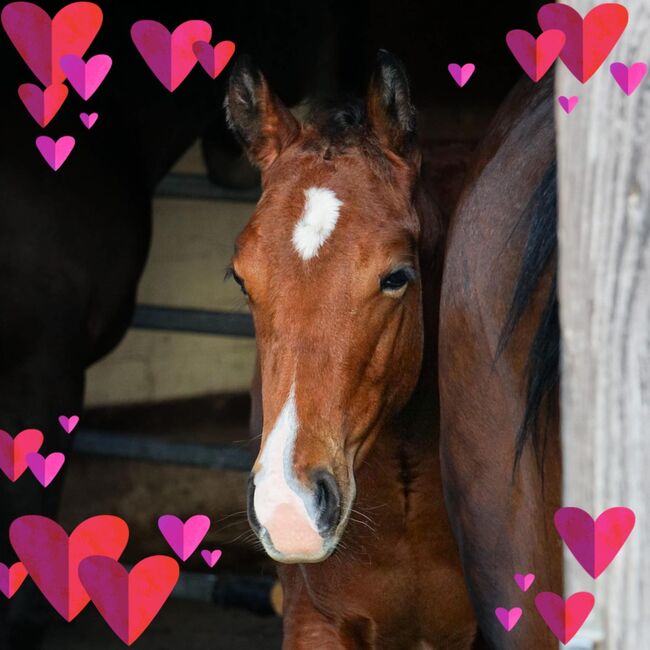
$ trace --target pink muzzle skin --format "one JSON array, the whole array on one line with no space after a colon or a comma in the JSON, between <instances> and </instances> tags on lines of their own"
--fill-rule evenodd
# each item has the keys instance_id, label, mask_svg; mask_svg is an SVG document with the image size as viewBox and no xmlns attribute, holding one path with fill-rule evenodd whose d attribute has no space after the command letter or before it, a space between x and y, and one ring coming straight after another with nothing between
<instances>
[{"instance_id":1,"label":"pink muzzle skin","mask_svg":"<svg viewBox=\"0 0 650 650\"><path fill-rule=\"evenodd\" d=\"M275 550L281 555L288 560L295 558L307 561L311 558L317 559L324 555L324 540L305 519L303 514L290 504L281 504L276 507L268 521L264 525Z\"/></svg>"}]
</instances>

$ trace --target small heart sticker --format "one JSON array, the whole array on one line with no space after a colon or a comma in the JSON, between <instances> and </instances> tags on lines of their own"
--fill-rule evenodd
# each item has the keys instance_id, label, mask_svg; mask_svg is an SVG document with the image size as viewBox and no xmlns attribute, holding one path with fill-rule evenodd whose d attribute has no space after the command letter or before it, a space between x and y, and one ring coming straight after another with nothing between
<instances>
[{"instance_id":1,"label":"small heart sticker","mask_svg":"<svg viewBox=\"0 0 650 650\"><path fill-rule=\"evenodd\" d=\"M27 463L32 472L39 482L45 487L49 486L61 469L65 461L65 457L63 453L58 452L54 452L45 457L39 453L31 453L27 455Z\"/></svg>"},{"instance_id":2,"label":"small heart sticker","mask_svg":"<svg viewBox=\"0 0 650 650\"><path fill-rule=\"evenodd\" d=\"M207 41L198 41L193 44L193 51L199 62L205 71L214 79L220 74L229 62L235 51L235 44L230 41L223 41L212 47Z\"/></svg>"},{"instance_id":3,"label":"small heart sticker","mask_svg":"<svg viewBox=\"0 0 650 650\"><path fill-rule=\"evenodd\" d=\"M448 67L448 71L458 86L462 88L469 80L475 72L475 65L471 63L467 63L462 66L456 63L451 63Z\"/></svg>"},{"instance_id":4,"label":"small heart sticker","mask_svg":"<svg viewBox=\"0 0 650 650\"><path fill-rule=\"evenodd\" d=\"M41 431L34 429L27 429L22 431L13 438L6 431L0 430L0 468L9 479L14 482L24 473L27 468L27 456L31 453L38 452L44 441L44 437Z\"/></svg>"},{"instance_id":5,"label":"small heart sticker","mask_svg":"<svg viewBox=\"0 0 650 650\"><path fill-rule=\"evenodd\" d=\"M210 520L207 516L199 514L190 517L184 524L182 520L174 515L164 515L159 518L158 522L158 526L165 539L181 560L185 561L192 555L204 538L210 527Z\"/></svg>"},{"instance_id":6,"label":"small heart sticker","mask_svg":"<svg viewBox=\"0 0 650 650\"><path fill-rule=\"evenodd\" d=\"M51 137L43 135L36 138L36 145L40 153L51 168L56 171L61 167L68 157L75 145L75 139L71 136L63 136L55 141Z\"/></svg>"},{"instance_id":7,"label":"small heart sticker","mask_svg":"<svg viewBox=\"0 0 650 650\"><path fill-rule=\"evenodd\" d=\"M220 558L222 554L222 550L216 549L211 551L207 549L201 550L201 556L209 567L213 568Z\"/></svg>"},{"instance_id":8,"label":"small heart sticker","mask_svg":"<svg viewBox=\"0 0 650 650\"><path fill-rule=\"evenodd\" d=\"M510 632L515 627L522 615L522 609L518 607L514 607L509 610L501 607L494 610L497 618L506 631Z\"/></svg>"},{"instance_id":9,"label":"small heart sticker","mask_svg":"<svg viewBox=\"0 0 650 650\"><path fill-rule=\"evenodd\" d=\"M63 428L66 433L70 434L74 430L77 425L79 421L79 416L75 415L69 416L61 415L58 419L59 424ZM93 115L98 116L94 113L90 116L82 112L82 116L86 115L85 116L89 118ZM86 128L90 128L91 125ZM83 122L83 116L82 119Z\"/></svg>"},{"instance_id":10,"label":"small heart sticker","mask_svg":"<svg viewBox=\"0 0 650 650\"><path fill-rule=\"evenodd\" d=\"M0 563L0 591L8 598L12 598L24 581L27 575L27 571L22 562L16 562L11 567L7 567L4 563Z\"/></svg>"},{"instance_id":11,"label":"small heart sticker","mask_svg":"<svg viewBox=\"0 0 650 650\"><path fill-rule=\"evenodd\" d=\"M611 74L625 94L629 96L633 94L645 77L647 73L648 67L645 62L636 62L629 66L621 62L616 62L611 64L610 69Z\"/></svg>"},{"instance_id":12,"label":"small heart sticker","mask_svg":"<svg viewBox=\"0 0 650 650\"><path fill-rule=\"evenodd\" d=\"M564 111L568 114L572 112L578 103L579 99L578 96L567 97L565 96L558 97L558 102Z\"/></svg>"},{"instance_id":13,"label":"small heart sticker","mask_svg":"<svg viewBox=\"0 0 650 650\"><path fill-rule=\"evenodd\" d=\"M514 579L516 583L523 592L527 591L533 583L535 579L535 575L531 573L524 575L518 573L514 575Z\"/></svg>"}]
</instances>

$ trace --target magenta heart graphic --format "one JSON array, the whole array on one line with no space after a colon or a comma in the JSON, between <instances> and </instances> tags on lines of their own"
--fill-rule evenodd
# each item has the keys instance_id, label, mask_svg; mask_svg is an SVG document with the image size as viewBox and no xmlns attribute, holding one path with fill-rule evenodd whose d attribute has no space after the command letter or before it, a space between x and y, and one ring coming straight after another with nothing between
<instances>
[{"instance_id":1,"label":"magenta heart graphic","mask_svg":"<svg viewBox=\"0 0 650 650\"><path fill-rule=\"evenodd\" d=\"M131 37L136 47L149 67L162 84L171 92L175 90L187 76L197 62L193 49L194 43L201 41L210 41L212 34L212 28L207 22L200 20L192 20L182 23L170 34L169 30L161 24L152 20L142 20L133 24L131 31Z\"/></svg>"},{"instance_id":2,"label":"magenta heart graphic","mask_svg":"<svg viewBox=\"0 0 650 650\"><path fill-rule=\"evenodd\" d=\"M201 556L209 567L213 568L220 558L222 554L222 550L216 549L211 551L207 549L201 550Z\"/></svg>"},{"instance_id":3,"label":"magenta heart graphic","mask_svg":"<svg viewBox=\"0 0 650 650\"><path fill-rule=\"evenodd\" d=\"M558 57L564 46L566 38L562 31L550 29L545 31L536 39L529 33L524 30L511 30L506 37L507 44L524 71L533 81L538 82L546 73Z\"/></svg>"},{"instance_id":4,"label":"magenta heart graphic","mask_svg":"<svg viewBox=\"0 0 650 650\"><path fill-rule=\"evenodd\" d=\"M230 41L223 41L212 47L209 42L203 41L198 41L193 44L193 52L204 70L214 79L220 74L229 62L235 51L235 44Z\"/></svg>"},{"instance_id":5,"label":"magenta heart graphic","mask_svg":"<svg viewBox=\"0 0 650 650\"><path fill-rule=\"evenodd\" d=\"M68 434L72 432L78 424L79 420L79 416L75 415L69 416L61 415L58 419L59 424ZM88 114L82 113L83 116ZM94 112L93 115L98 116Z\"/></svg>"},{"instance_id":6,"label":"magenta heart graphic","mask_svg":"<svg viewBox=\"0 0 650 650\"><path fill-rule=\"evenodd\" d=\"M501 607L495 610L496 617L502 625L506 631L510 632L518 622L522 614L522 609L518 607L515 607L509 610Z\"/></svg>"},{"instance_id":7,"label":"magenta heart graphic","mask_svg":"<svg viewBox=\"0 0 650 650\"><path fill-rule=\"evenodd\" d=\"M89 114L83 112L79 115L82 122L87 129L91 129L93 125L94 125L98 118L98 113L96 112Z\"/></svg>"},{"instance_id":8,"label":"magenta heart graphic","mask_svg":"<svg viewBox=\"0 0 650 650\"><path fill-rule=\"evenodd\" d=\"M40 136L36 138L36 145L42 156L55 172L61 167L68 157L75 145L75 139L71 136L62 136L56 141L48 136Z\"/></svg>"},{"instance_id":9,"label":"magenta heart graphic","mask_svg":"<svg viewBox=\"0 0 650 650\"><path fill-rule=\"evenodd\" d=\"M191 517L183 524L182 520L174 515L164 515L159 518L158 522L158 526L164 537L171 547L181 560L185 561L192 555L207 533L210 526L210 520L207 516L199 514Z\"/></svg>"},{"instance_id":10,"label":"magenta heart graphic","mask_svg":"<svg viewBox=\"0 0 650 650\"><path fill-rule=\"evenodd\" d=\"M448 67L449 73L459 86L462 87L467 83L475 71L475 65L471 63L467 63L462 66L456 63L451 63Z\"/></svg>"},{"instance_id":11,"label":"magenta heart graphic","mask_svg":"<svg viewBox=\"0 0 650 650\"><path fill-rule=\"evenodd\" d=\"M46 487L52 482L59 472L65 461L65 457L63 453L58 452L54 452L45 457L39 453L31 453L27 455L27 463L33 474L42 485Z\"/></svg>"},{"instance_id":12,"label":"magenta heart graphic","mask_svg":"<svg viewBox=\"0 0 650 650\"><path fill-rule=\"evenodd\" d=\"M0 591L8 598L12 598L13 596L23 583L27 575L27 571L22 562L16 562L11 567L7 567L4 563L0 563Z\"/></svg>"},{"instance_id":13,"label":"magenta heart graphic","mask_svg":"<svg viewBox=\"0 0 650 650\"><path fill-rule=\"evenodd\" d=\"M44 438L41 430L31 429L27 429L22 431L13 438L6 431L0 430L0 468L9 479L14 482L24 473L27 468L27 456L31 453L37 452L43 444Z\"/></svg>"},{"instance_id":14,"label":"magenta heart graphic","mask_svg":"<svg viewBox=\"0 0 650 650\"><path fill-rule=\"evenodd\" d=\"M19 86L18 93L21 100L31 115L41 127L45 127L55 116L63 104L68 94L68 87L59 83L50 85L44 90L34 84L27 83Z\"/></svg>"},{"instance_id":15,"label":"magenta heart graphic","mask_svg":"<svg viewBox=\"0 0 650 650\"><path fill-rule=\"evenodd\" d=\"M518 573L514 575L514 579L516 583L523 592L527 591L533 583L535 579L535 575L531 573L524 575Z\"/></svg>"},{"instance_id":16,"label":"magenta heart graphic","mask_svg":"<svg viewBox=\"0 0 650 650\"><path fill-rule=\"evenodd\" d=\"M558 102L563 109L569 115L574 109L578 103L579 99L578 96L567 97L565 96L558 97Z\"/></svg>"},{"instance_id":17,"label":"magenta heart graphic","mask_svg":"<svg viewBox=\"0 0 650 650\"><path fill-rule=\"evenodd\" d=\"M83 56L99 31L103 18L102 11L96 4L89 2L75 2L63 7L52 20L45 11L36 5L28 2L12 2L4 7L1 16L2 24L11 41L25 62L44 86L62 82L66 77L60 66L60 58L68 53Z\"/></svg>"},{"instance_id":18,"label":"magenta heart graphic","mask_svg":"<svg viewBox=\"0 0 650 650\"><path fill-rule=\"evenodd\" d=\"M610 71L619 86L628 97L633 94L645 77L647 73L648 67L645 62L635 62L630 67L621 62L616 62L611 64Z\"/></svg>"},{"instance_id":19,"label":"magenta heart graphic","mask_svg":"<svg viewBox=\"0 0 650 650\"><path fill-rule=\"evenodd\" d=\"M570 507L563 507L556 512L554 517L555 527L569 549L581 565L594 580L600 576L614 559L626 541L635 526L635 514L631 509L624 507L614 507L605 511L595 520L586 512L580 508Z\"/></svg>"},{"instance_id":20,"label":"magenta heart graphic","mask_svg":"<svg viewBox=\"0 0 650 650\"><path fill-rule=\"evenodd\" d=\"M99 54L92 57L85 62L81 57L73 54L69 54L62 57L59 64L73 87L83 100L87 100L94 94L104 80L112 65L112 60L110 56L103 54Z\"/></svg>"},{"instance_id":21,"label":"magenta heart graphic","mask_svg":"<svg viewBox=\"0 0 650 650\"><path fill-rule=\"evenodd\" d=\"M583 625L594 606L595 602L594 596L587 592L579 592L572 595L565 601L558 595L552 592L540 592L535 599L535 604L538 611L549 628L560 642L567 644L574 637Z\"/></svg>"}]
</instances>

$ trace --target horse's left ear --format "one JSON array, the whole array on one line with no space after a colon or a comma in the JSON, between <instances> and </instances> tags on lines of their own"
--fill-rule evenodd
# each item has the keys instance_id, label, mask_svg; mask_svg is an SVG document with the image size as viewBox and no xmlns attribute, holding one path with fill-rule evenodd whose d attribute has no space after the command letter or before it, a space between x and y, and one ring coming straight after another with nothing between
<instances>
[{"instance_id":1,"label":"horse's left ear","mask_svg":"<svg viewBox=\"0 0 650 650\"><path fill-rule=\"evenodd\" d=\"M376 67L371 79L367 100L367 109L370 126L382 145L399 156L412 162L419 162L416 141L416 111L411 102L409 84L405 70L400 60L385 50L378 50Z\"/></svg>"},{"instance_id":2,"label":"horse's left ear","mask_svg":"<svg viewBox=\"0 0 650 650\"><path fill-rule=\"evenodd\" d=\"M246 55L240 55L232 69L225 103L226 115L229 126L244 147L252 161L263 170L270 165L298 134L300 129L299 123L281 101L272 93L265 78Z\"/></svg>"}]
</instances>

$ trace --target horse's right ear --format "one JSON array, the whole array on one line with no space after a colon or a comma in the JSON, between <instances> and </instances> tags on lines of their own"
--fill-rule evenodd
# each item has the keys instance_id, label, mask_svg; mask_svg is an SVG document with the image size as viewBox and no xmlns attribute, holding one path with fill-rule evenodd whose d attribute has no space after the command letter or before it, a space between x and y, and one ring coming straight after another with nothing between
<instances>
[{"instance_id":1,"label":"horse's right ear","mask_svg":"<svg viewBox=\"0 0 650 650\"><path fill-rule=\"evenodd\" d=\"M298 135L300 128L298 121L282 103L270 90L267 82L263 75L252 63L248 56L242 54L237 60L232 69L225 105L227 119L229 126L246 150L253 163L259 166L262 170L269 166L278 156Z\"/></svg>"}]
</instances>

